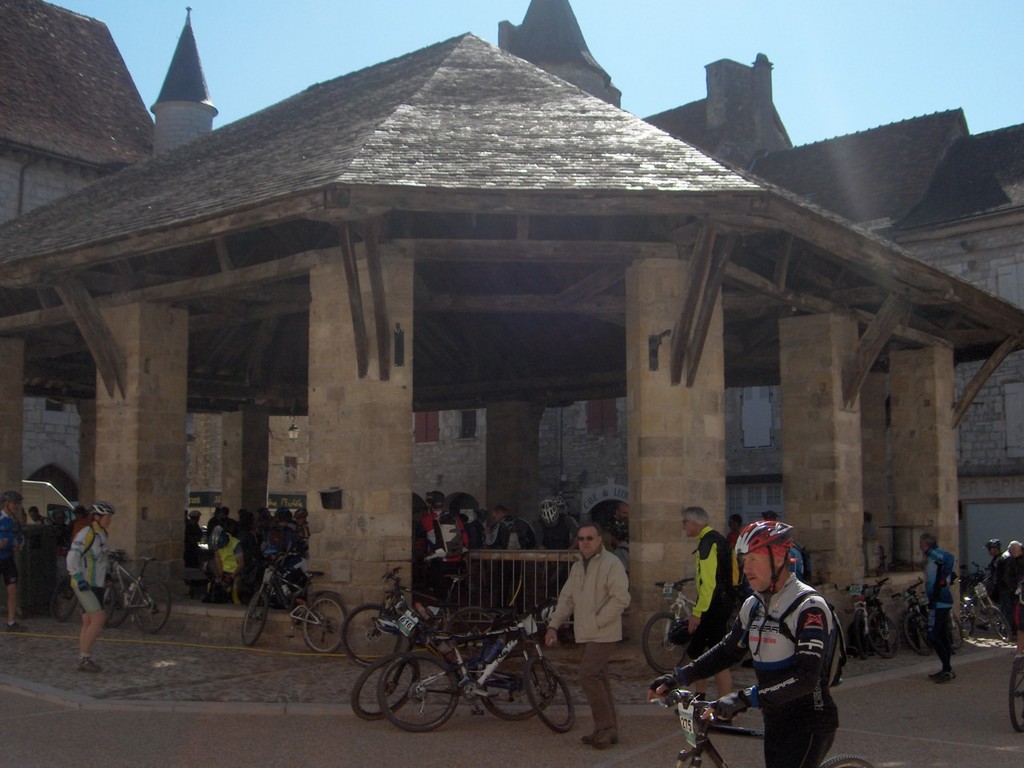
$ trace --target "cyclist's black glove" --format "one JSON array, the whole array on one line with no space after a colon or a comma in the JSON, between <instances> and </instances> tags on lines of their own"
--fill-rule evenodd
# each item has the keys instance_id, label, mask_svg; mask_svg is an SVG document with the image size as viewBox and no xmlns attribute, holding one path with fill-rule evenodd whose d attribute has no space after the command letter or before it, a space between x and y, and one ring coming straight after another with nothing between
<instances>
[{"instance_id":1,"label":"cyclist's black glove","mask_svg":"<svg viewBox=\"0 0 1024 768\"><path fill-rule=\"evenodd\" d=\"M678 685L678 681L674 674L666 674L657 678L651 683L649 687L651 691L657 691L658 688L663 686L669 689L673 689Z\"/></svg>"},{"instance_id":2,"label":"cyclist's black glove","mask_svg":"<svg viewBox=\"0 0 1024 768\"><path fill-rule=\"evenodd\" d=\"M743 690L730 693L718 699L715 703L715 712L716 716L724 720L730 720L735 716L745 711L750 708L751 702Z\"/></svg>"}]
</instances>

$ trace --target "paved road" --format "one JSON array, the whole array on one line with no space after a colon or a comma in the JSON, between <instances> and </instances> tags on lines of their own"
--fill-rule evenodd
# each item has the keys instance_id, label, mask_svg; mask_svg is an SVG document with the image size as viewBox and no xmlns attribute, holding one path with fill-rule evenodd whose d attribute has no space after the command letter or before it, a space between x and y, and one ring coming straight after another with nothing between
<instances>
[{"instance_id":1,"label":"paved road","mask_svg":"<svg viewBox=\"0 0 1024 768\"><path fill-rule=\"evenodd\" d=\"M253 652L233 647L196 644L179 631L149 639L128 628L109 632L97 650L105 670L97 676L74 672L74 627L32 619L30 635L0 635L0 706L4 715L3 765L22 767L73 765L77 768L135 766L191 766L225 759L268 766L454 766L499 765L571 768L578 766L671 766L681 741L677 723L668 711L641 703L650 672L627 652L614 665L614 686L622 707L622 744L603 753L582 746L577 739L588 730L589 716L584 707L571 734L556 735L537 722L502 722L490 716L473 716L465 706L439 732L409 735L384 722L366 722L353 717L347 705L349 688L359 669L342 657L325 658L299 652ZM942 687L926 680L936 661L902 653L893 660L851 660L847 681L835 691L843 720L835 751L858 753L880 768L965 766L1018 768L1024 758L1024 737L1010 727L1006 701L1011 652L1006 646L968 647L954 658L959 679ZM723 737L717 743L735 768L761 765L759 741ZM571 652L559 660L570 677L575 677ZM72 759L69 750L76 743L82 751Z\"/></svg>"}]
</instances>

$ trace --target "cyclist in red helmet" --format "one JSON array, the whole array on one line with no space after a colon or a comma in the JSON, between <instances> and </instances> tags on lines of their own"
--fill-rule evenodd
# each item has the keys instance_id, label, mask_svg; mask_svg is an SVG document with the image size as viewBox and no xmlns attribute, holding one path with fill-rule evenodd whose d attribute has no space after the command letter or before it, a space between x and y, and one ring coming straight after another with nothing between
<instances>
[{"instance_id":1,"label":"cyclist in red helmet","mask_svg":"<svg viewBox=\"0 0 1024 768\"><path fill-rule=\"evenodd\" d=\"M831 612L825 600L812 588L798 580L790 570L789 548L792 542L792 527L779 521L758 521L743 528L735 548L751 590L726 638L693 661L653 681L647 699L663 696L671 689L707 677L740 661L749 648L758 682L751 687L721 696L715 704L715 716L727 720L751 707L761 709L764 717L764 751L766 768L817 768L831 747L838 724L838 712L830 694L826 661L832 626Z\"/></svg>"}]
</instances>

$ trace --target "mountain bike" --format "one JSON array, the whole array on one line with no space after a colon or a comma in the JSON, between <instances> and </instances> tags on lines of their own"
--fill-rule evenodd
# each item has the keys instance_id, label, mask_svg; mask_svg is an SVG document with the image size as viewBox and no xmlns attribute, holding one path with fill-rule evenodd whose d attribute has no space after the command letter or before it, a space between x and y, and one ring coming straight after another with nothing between
<instances>
[{"instance_id":1,"label":"mountain bike","mask_svg":"<svg viewBox=\"0 0 1024 768\"><path fill-rule=\"evenodd\" d=\"M146 566L154 558L138 558L143 563L138 576L133 575L124 565L127 561L126 553L122 550L111 550L109 554L110 564L103 604L107 617L105 626L118 627L130 615L139 629L146 633L156 633L166 625L171 611L171 598L169 588L162 582L145 582L144 577Z\"/></svg>"},{"instance_id":2,"label":"mountain bike","mask_svg":"<svg viewBox=\"0 0 1024 768\"><path fill-rule=\"evenodd\" d=\"M860 658L865 658L872 651L884 658L894 658L899 646L899 631L892 619L886 615L880 597L881 588L889 579L883 578L872 585L866 584L851 585L847 589L853 596L854 614L848 638L850 645Z\"/></svg>"},{"instance_id":3,"label":"mountain bike","mask_svg":"<svg viewBox=\"0 0 1024 768\"><path fill-rule=\"evenodd\" d=\"M256 643L265 627L270 607L288 609L293 626L301 625L304 642L310 650L320 653L333 653L340 647L342 640L342 627L347 613L340 595L330 591L312 592L311 587L313 578L324 574L319 571L306 571L289 565L290 553L271 552L260 587L250 600L242 624L241 633L243 645L250 646Z\"/></svg>"},{"instance_id":4,"label":"mountain bike","mask_svg":"<svg viewBox=\"0 0 1024 768\"><path fill-rule=\"evenodd\" d=\"M465 637L443 633L433 633L426 644L432 653L411 652L398 655L381 670L378 682L378 705L386 718L401 729L412 732L427 732L440 727L453 715L460 698L465 698L477 712L480 706L502 719L521 720L537 715L548 728L559 733L568 732L575 722L575 711L567 684L543 653L543 647L537 636L540 611L536 610L519 619L514 626ZM415 615L407 614L403 622L414 629L417 622ZM471 648L470 655L463 655L462 648Z\"/></svg>"},{"instance_id":5,"label":"mountain bike","mask_svg":"<svg viewBox=\"0 0 1024 768\"><path fill-rule=\"evenodd\" d=\"M686 578L673 582L656 582L656 586L661 588L662 596L670 605L669 609L656 612L647 621L642 632L642 649L646 660L653 670L661 674L667 674L686 660L686 649L689 639L688 621L695 603L683 592L682 587L695 580L692 578Z\"/></svg>"},{"instance_id":6,"label":"mountain bike","mask_svg":"<svg viewBox=\"0 0 1024 768\"><path fill-rule=\"evenodd\" d=\"M932 651L932 644L928 633L929 613L929 602L927 596L917 590L923 585L923 580L919 580L914 584L909 586L903 591L892 596L894 600L904 600L908 606L902 622L902 634L909 647L919 655L928 656ZM950 611L950 627L952 646L955 651L963 646L963 636L959 619Z\"/></svg>"},{"instance_id":7,"label":"mountain bike","mask_svg":"<svg viewBox=\"0 0 1024 768\"><path fill-rule=\"evenodd\" d=\"M1005 642L1009 642L1012 635L1010 626L1002 612L992 599L985 585L985 576L978 563L972 563L975 570L961 580L960 593L960 622L964 635L976 635L982 632L991 632Z\"/></svg>"},{"instance_id":8,"label":"mountain bike","mask_svg":"<svg viewBox=\"0 0 1024 768\"><path fill-rule=\"evenodd\" d=\"M1011 723L1017 732L1024 732L1024 656L1016 655L1011 670L1009 689L1009 706Z\"/></svg>"},{"instance_id":9,"label":"mountain bike","mask_svg":"<svg viewBox=\"0 0 1024 768\"><path fill-rule=\"evenodd\" d=\"M453 605L446 600L440 603L430 604L430 598L413 593L402 586L398 566L385 572L381 580L384 590L384 600L379 603L363 603L348 612L342 630L342 646L347 656L358 664L368 666L381 657L398 651L402 641L398 621L412 606L421 618L435 627L459 634L468 634L493 628L500 622L516 618L509 610ZM465 575L450 575L448 592L449 596ZM518 595L518 588L513 599Z\"/></svg>"},{"instance_id":10,"label":"mountain bike","mask_svg":"<svg viewBox=\"0 0 1024 768\"><path fill-rule=\"evenodd\" d=\"M654 700L658 703L675 709L688 746L677 754L675 768L686 768L690 766L702 766L706 756L716 768L730 768L709 738L711 731L745 737L764 738L763 730L719 723L714 716L714 703L701 699L699 694L681 689L675 689L666 695L664 701ZM874 768L867 760L851 755L836 755L823 762L819 768Z\"/></svg>"}]
</instances>

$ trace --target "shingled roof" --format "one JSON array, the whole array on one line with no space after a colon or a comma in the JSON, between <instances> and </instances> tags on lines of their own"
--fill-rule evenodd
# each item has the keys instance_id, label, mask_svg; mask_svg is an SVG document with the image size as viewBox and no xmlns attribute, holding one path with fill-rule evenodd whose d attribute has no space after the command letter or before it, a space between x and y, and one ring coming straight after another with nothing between
<instances>
[{"instance_id":1,"label":"shingled roof","mask_svg":"<svg viewBox=\"0 0 1024 768\"><path fill-rule=\"evenodd\" d=\"M464 35L308 89L276 105L92 185L85 194L75 194L6 224L0 231L0 264L63 252L241 211L332 185L357 185L477 190L608 191L623 193L655 190L682 193L758 192L758 186L669 135L472 35Z\"/></svg>"},{"instance_id":2,"label":"shingled roof","mask_svg":"<svg viewBox=\"0 0 1024 768\"><path fill-rule=\"evenodd\" d=\"M903 217L920 198L947 150L955 140L968 134L963 112L957 109L902 121L857 133L765 155L757 159L752 169L755 174L851 221L857 222L890 221Z\"/></svg>"},{"instance_id":3,"label":"shingled roof","mask_svg":"<svg viewBox=\"0 0 1024 768\"><path fill-rule=\"evenodd\" d=\"M924 196L908 215L896 224L896 228L905 229L944 222L957 221L1024 207L1024 124L966 137L956 140L945 156Z\"/></svg>"},{"instance_id":4,"label":"shingled roof","mask_svg":"<svg viewBox=\"0 0 1024 768\"><path fill-rule=\"evenodd\" d=\"M103 23L36 0L0 0L0 143L30 149L92 165L121 167L151 155L153 124L108 29Z\"/></svg>"}]
</instances>

